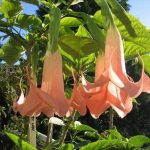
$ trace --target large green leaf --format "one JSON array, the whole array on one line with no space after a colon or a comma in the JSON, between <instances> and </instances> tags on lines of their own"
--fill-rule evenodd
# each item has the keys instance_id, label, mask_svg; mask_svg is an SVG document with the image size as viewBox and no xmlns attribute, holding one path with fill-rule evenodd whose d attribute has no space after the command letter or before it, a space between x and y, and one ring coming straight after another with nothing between
<instances>
[{"instance_id":1,"label":"large green leaf","mask_svg":"<svg viewBox=\"0 0 150 150\"><path fill-rule=\"evenodd\" d=\"M16 144L17 147L18 145L19 149L24 150L38 150L30 144L25 141L21 139L19 139L21 138L16 135L11 133L6 132L7 136Z\"/></svg>"},{"instance_id":2,"label":"large green leaf","mask_svg":"<svg viewBox=\"0 0 150 150\"><path fill-rule=\"evenodd\" d=\"M103 30L98 27L98 25L97 25L92 17L82 12L68 11L68 12L70 15L78 17L79 15L84 21L85 25L86 25L89 32L92 38L97 42L99 46L99 50L104 50L105 45L104 44L105 39Z\"/></svg>"},{"instance_id":3,"label":"large green leaf","mask_svg":"<svg viewBox=\"0 0 150 150\"><path fill-rule=\"evenodd\" d=\"M136 37L132 37L127 30L125 26L118 18L114 16L114 19L117 26L121 34L123 41L125 52L126 59L131 59L137 56L138 56L138 52L141 56L142 55L149 53L150 53L150 36L149 31L137 18L133 16L128 14L128 18L130 19L131 24L134 28L136 35ZM104 26L103 17L102 19L101 11L97 11L94 16L94 19L97 24L101 26Z\"/></svg>"},{"instance_id":4,"label":"large green leaf","mask_svg":"<svg viewBox=\"0 0 150 150\"><path fill-rule=\"evenodd\" d=\"M84 0L73 0L73 3L72 1L71 5L75 5L79 3L84 2Z\"/></svg>"},{"instance_id":5,"label":"large green leaf","mask_svg":"<svg viewBox=\"0 0 150 150\"><path fill-rule=\"evenodd\" d=\"M95 0L95 1L101 8L102 15L105 21L105 25L107 29L108 28L110 24L114 24L114 19L113 21L112 13L106 1L107 0Z\"/></svg>"},{"instance_id":6,"label":"large green leaf","mask_svg":"<svg viewBox=\"0 0 150 150\"><path fill-rule=\"evenodd\" d=\"M60 24L63 26L75 27L83 24L81 20L77 18L73 17L65 17L61 19Z\"/></svg>"},{"instance_id":7,"label":"large green leaf","mask_svg":"<svg viewBox=\"0 0 150 150\"><path fill-rule=\"evenodd\" d=\"M104 38L105 40L104 34L102 29L98 28L97 24L94 22L93 18L92 18L89 16L83 13L81 16L82 16L84 20L91 35L96 42L97 40L97 42L99 46L99 50L102 49L100 50L104 50L104 46L105 48L104 43Z\"/></svg>"},{"instance_id":8,"label":"large green leaf","mask_svg":"<svg viewBox=\"0 0 150 150\"><path fill-rule=\"evenodd\" d=\"M86 37L90 38L91 36L89 32L87 30L83 25L80 25L78 29L76 34L74 35L82 37Z\"/></svg>"},{"instance_id":9,"label":"large green leaf","mask_svg":"<svg viewBox=\"0 0 150 150\"><path fill-rule=\"evenodd\" d=\"M19 14L22 9L22 7L19 1L20 0L13 0L15 1L11 0L13 1L9 0L2 0L2 3L1 10L4 14L5 18L11 18L18 14Z\"/></svg>"},{"instance_id":10,"label":"large green leaf","mask_svg":"<svg viewBox=\"0 0 150 150\"><path fill-rule=\"evenodd\" d=\"M16 42L18 41L16 41L12 38L11 38L1 47L0 52L0 58L5 61L9 64L10 64L10 65L15 63L19 58L21 55L21 54L24 50L24 49L21 45Z\"/></svg>"},{"instance_id":11,"label":"large green leaf","mask_svg":"<svg viewBox=\"0 0 150 150\"><path fill-rule=\"evenodd\" d=\"M143 54L142 59L144 63L144 67L146 72L150 75L150 54L146 54L148 55L144 55Z\"/></svg>"},{"instance_id":12,"label":"large green leaf","mask_svg":"<svg viewBox=\"0 0 150 150\"><path fill-rule=\"evenodd\" d=\"M38 17L34 15L21 14L17 17L16 22L18 23L18 27L19 25L20 27L28 30L31 29L33 30L34 29L40 28L42 23L43 22L39 19L41 18L38 18Z\"/></svg>"},{"instance_id":13,"label":"large green leaf","mask_svg":"<svg viewBox=\"0 0 150 150\"><path fill-rule=\"evenodd\" d=\"M118 129L114 129L106 131L109 133L108 139L112 139L111 140L115 139L122 140L123 138L123 136L116 130Z\"/></svg>"},{"instance_id":14,"label":"large green leaf","mask_svg":"<svg viewBox=\"0 0 150 150\"><path fill-rule=\"evenodd\" d=\"M126 29L131 36L135 37L136 35L133 27L131 23L130 19L129 19L127 14L123 7L115 0L107 0L110 5L113 12L119 20L123 23L126 28Z\"/></svg>"},{"instance_id":15,"label":"large green leaf","mask_svg":"<svg viewBox=\"0 0 150 150\"><path fill-rule=\"evenodd\" d=\"M74 57L78 57L77 58L86 56L87 55L95 52L99 50L99 48L97 42L96 42L93 40L89 38L83 37L79 37L72 35L68 35L61 37L59 41L59 44L63 50Z\"/></svg>"},{"instance_id":16,"label":"large green leaf","mask_svg":"<svg viewBox=\"0 0 150 150\"><path fill-rule=\"evenodd\" d=\"M133 146L137 148L141 148L144 144L149 144L150 142L150 138L147 137L143 135L136 135L138 136L134 136L129 139L129 143L133 145Z\"/></svg>"},{"instance_id":17,"label":"large green leaf","mask_svg":"<svg viewBox=\"0 0 150 150\"><path fill-rule=\"evenodd\" d=\"M72 144L66 144L62 146L57 150L74 150L74 145Z\"/></svg>"},{"instance_id":18,"label":"large green leaf","mask_svg":"<svg viewBox=\"0 0 150 150\"><path fill-rule=\"evenodd\" d=\"M80 63L82 67L81 69L84 70L86 70L90 72L90 71L93 72L95 71L95 64L96 58L95 53L93 53L89 55L84 57L80 60Z\"/></svg>"},{"instance_id":19,"label":"large green leaf","mask_svg":"<svg viewBox=\"0 0 150 150\"><path fill-rule=\"evenodd\" d=\"M82 147L81 150L133 150L133 147L128 144L127 142L116 139L112 140L99 140L95 142L90 143L87 145Z\"/></svg>"},{"instance_id":20,"label":"large green leaf","mask_svg":"<svg viewBox=\"0 0 150 150\"><path fill-rule=\"evenodd\" d=\"M120 32L124 42L125 55L127 59L133 58L137 56L138 56L138 52L141 56L142 55L150 52L150 36L149 32L143 24L136 18L130 15L127 16L130 18L130 19L132 23L132 26L134 26L134 30L135 30L137 36L135 37L131 37L123 24L117 19L115 19L115 21Z\"/></svg>"},{"instance_id":21,"label":"large green leaf","mask_svg":"<svg viewBox=\"0 0 150 150\"><path fill-rule=\"evenodd\" d=\"M93 128L87 125L81 124L82 125L78 125L73 128L77 131L90 131L95 132L97 131Z\"/></svg>"}]
</instances>

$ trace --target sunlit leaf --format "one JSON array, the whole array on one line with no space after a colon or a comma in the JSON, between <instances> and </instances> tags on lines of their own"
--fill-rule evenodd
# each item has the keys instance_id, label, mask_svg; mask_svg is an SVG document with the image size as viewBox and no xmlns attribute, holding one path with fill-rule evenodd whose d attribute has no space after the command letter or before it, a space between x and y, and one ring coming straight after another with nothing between
<instances>
[{"instance_id":1,"label":"sunlit leaf","mask_svg":"<svg viewBox=\"0 0 150 150\"><path fill-rule=\"evenodd\" d=\"M74 145L72 144L65 144L61 146L58 150L74 150Z\"/></svg>"},{"instance_id":2,"label":"sunlit leaf","mask_svg":"<svg viewBox=\"0 0 150 150\"><path fill-rule=\"evenodd\" d=\"M80 125L75 126L75 130L78 131L91 131L95 132L97 131L93 128L87 125L82 124Z\"/></svg>"},{"instance_id":3,"label":"sunlit leaf","mask_svg":"<svg viewBox=\"0 0 150 150\"><path fill-rule=\"evenodd\" d=\"M109 133L108 139L112 139L111 140L115 139L122 140L123 138L123 136L116 130L118 129L114 129L106 131Z\"/></svg>"},{"instance_id":4,"label":"sunlit leaf","mask_svg":"<svg viewBox=\"0 0 150 150\"><path fill-rule=\"evenodd\" d=\"M126 28L126 29L131 36L136 37L136 35L133 27L135 26L132 26L130 19L129 19L127 14L123 7L115 0L107 0L110 5L113 12L119 20L123 23Z\"/></svg>"},{"instance_id":5,"label":"sunlit leaf","mask_svg":"<svg viewBox=\"0 0 150 150\"><path fill-rule=\"evenodd\" d=\"M38 17L34 15L21 14L17 17L16 21L20 27L21 27L28 30L31 29L33 29L40 28L42 21L41 21L39 17L38 19Z\"/></svg>"},{"instance_id":6,"label":"sunlit leaf","mask_svg":"<svg viewBox=\"0 0 150 150\"><path fill-rule=\"evenodd\" d=\"M10 64L10 65L15 63L19 58L21 55L21 54L24 50L24 48L16 41L12 38L11 38L1 47L0 52L1 55L0 56L1 59L5 61L9 64Z\"/></svg>"},{"instance_id":7,"label":"sunlit leaf","mask_svg":"<svg viewBox=\"0 0 150 150\"><path fill-rule=\"evenodd\" d=\"M73 3L72 1L71 5L75 5L79 3L84 2L84 0L73 0Z\"/></svg>"},{"instance_id":8,"label":"sunlit leaf","mask_svg":"<svg viewBox=\"0 0 150 150\"><path fill-rule=\"evenodd\" d=\"M116 140L99 140L95 142L90 143L82 147L81 150L128 150L126 149L132 150L133 148L131 145L124 141L119 140L115 139Z\"/></svg>"},{"instance_id":9,"label":"sunlit leaf","mask_svg":"<svg viewBox=\"0 0 150 150\"><path fill-rule=\"evenodd\" d=\"M22 7L19 1L19 0L12 1L8 0L2 0L2 3L1 10L4 14L5 18L11 18L18 14L19 14L22 9Z\"/></svg>"},{"instance_id":10,"label":"sunlit leaf","mask_svg":"<svg viewBox=\"0 0 150 150\"><path fill-rule=\"evenodd\" d=\"M144 67L147 73L150 75L150 54L146 54L148 55L144 55L143 54L142 59L144 63Z\"/></svg>"},{"instance_id":11,"label":"sunlit leaf","mask_svg":"<svg viewBox=\"0 0 150 150\"><path fill-rule=\"evenodd\" d=\"M73 17L65 17L61 19L60 24L63 26L75 27L83 24L81 20L77 18Z\"/></svg>"},{"instance_id":12,"label":"sunlit leaf","mask_svg":"<svg viewBox=\"0 0 150 150\"><path fill-rule=\"evenodd\" d=\"M128 14L128 18L130 19L131 24L134 28L136 35L136 37L132 37L126 29L125 25L116 17L114 16L115 23L117 26L121 34L123 41L125 52L126 59L131 59L138 56L138 52L141 56L142 55L146 54L150 52L150 36L149 31L137 18L133 16ZM97 11L94 16L95 22L101 26L105 25L104 24L101 14L101 11Z\"/></svg>"},{"instance_id":13,"label":"sunlit leaf","mask_svg":"<svg viewBox=\"0 0 150 150\"><path fill-rule=\"evenodd\" d=\"M82 57L95 52L99 50L98 44L93 40L89 38L81 37L79 37L71 35L67 35L60 38L62 39L59 40L59 44L64 51L71 55L75 57Z\"/></svg>"},{"instance_id":14,"label":"sunlit leaf","mask_svg":"<svg viewBox=\"0 0 150 150\"><path fill-rule=\"evenodd\" d=\"M76 35L75 33L76 36L85 37L89 37L90 39L91 36L89 32L87 30L83 25L80 25L78 29Z\"/></svg>"},{"instance_id":15,"label":"sunlit leaf","mask_svg":"<svg viewBox=\"0 0 150 150\"><path fill-rule=\"evenodd\" d=\"M150 35L148 30L147 29L137 18L130 15L128 15L128 16L131 21L133 27L134 25L134 29L135 31L137 36L135 37L130 36L130 35L123 24L117 19L115 19L115 21L120 32L123 39L123 42L125 51L125 55L127 59L130 59L135 57L139 55L139 54L142 55L146 54L150 52Z\"/></svg>"},{"instance_id":16,"label":"sunlit leaf","mask_svg":"<svg viewBox=\"0 0 150 150\"><path fill-rule=\"evenodd\" d=\"M30 144L25 141L21 139L19 139L21 138L16 135L11 133L6 132L6 134L16 145L16 147L17 145L19 149L24 150L38 150Z\"/></svg>"},{"instance_id":17,"label":"sunlit leaf","mask_svg":"<svg viewBox=\"0 0 150 150\"><path fill-rule=\"evenodd\" d=\"M129 139L129 143L133 145L133 146L137 148L141 148L144 144L149 144L150 142L150 138L147 137L143 135L136 135L138 136L134 136Z\"/></svg>"}]
</instances>

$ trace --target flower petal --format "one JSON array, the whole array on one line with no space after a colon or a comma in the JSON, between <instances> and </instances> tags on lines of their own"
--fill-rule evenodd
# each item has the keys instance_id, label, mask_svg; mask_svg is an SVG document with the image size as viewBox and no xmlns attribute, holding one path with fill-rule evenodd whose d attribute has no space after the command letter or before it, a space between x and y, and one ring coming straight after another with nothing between
<instances>
[{"instance_id":1,"label":"flower petal","mask_svg":"<svg viewBox=\"0 0 150 150\"><path fill-rule=\"evenodd\" d=\"M107 85L105 85L104 87L103 85L101 92L97 93L93 95L88 99L87 100L87 106L93 118L97 118L106 110L110 107L110 105L107 101L107 94L106 96Z\"/></svg>"},{"instance_id":2,"label":"flower petal","mask_svg":"<svg viewBox=\"0 0 150 150\"><path fill-rule=\"evenodd\" d=\"M52 53L51 52L47 52L45 56L43 71L42 81L42 85L41 89L50 96L49 100L50 102L47 101L47 98L49 97L43 93L39 91L42 98L42 94L45 98L44 98L46 101L44 101L48 104L53 103L53 105L52 105L56 111L57 114L61 116L65 115L67 113L69 106L68 102L65 98L64 93L63 73L62 72L62 58L59 52L57 51L56 51Z\"/></svg>"}]
</instances>

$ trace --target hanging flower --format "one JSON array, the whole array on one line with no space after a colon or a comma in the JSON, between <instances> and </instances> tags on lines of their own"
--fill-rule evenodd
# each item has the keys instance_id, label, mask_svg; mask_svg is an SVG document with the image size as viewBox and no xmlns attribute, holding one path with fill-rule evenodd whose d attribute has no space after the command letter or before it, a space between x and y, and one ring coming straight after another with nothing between
<instances>
[{"instance_id":1,"label":"hanging flower","mask_svg":"<svg viewBox=\"0 0 150 150\"><path fill-rule=\"evenodd\" d=\"M80 115L84 116L86 114L87 110L86 103L86 99L82 94L82 90L83 90L82 86L78 85L77 81L74 75L73 73L74 85L72 92L72 95L69 101L70 105L69 109L66 115L68 117L69 115L70 117L73 112L73 111L77 111L81 114Z\"/></svg>"},{"instance_id":2,"label":"hanging flower","mask_svg":"<svg viewBox=\"0 0 150 150\"><path fill-rule=\"evenodd\" d=\"M37 88L35 84L30 80L29 79L30 85L30 89L28 94L25 98L22 92L21 95L18 101L16 102L14 102L14 110L19 111L21 115L26 116L31 116L40 114L42 111L45 115L50 116L52 116L54 113L60 116L64 116L67 113L69 105L68 106L68 101L65 99L64 92L63 76L62 71L62 60L61 56L58 51L52 53L48 52L46 54L44 61L43 73L42 80L42 85L41 89Z\"/></svg>"},{"instance_id":3,"label":"hanging flower","mask_svg":"<svg viewBox=\"0 0 150 150\"><path fill-rule=\"evenodd\" d=\"M125 64L124 51L121 37L119 32L116 27L111 25L108 30L107 32L105 50L105 55L99 55L97 59L96 65L95 76L95 82L92 84L86 81L83 75L82 79L82 83L84 88L84 95L89 95L87 102L87 106L91 114L94 118L98 118L103 112L111 106L119 115L119 116L123 118L128 113L132 110L132 98L135 97L139 96L141 92L146 92L150 93L150 80L148 76L144 73L144 66L142 69L141 77L139 81L137 82L133 82L126 72Z\"/></svg>"}]
</instances>

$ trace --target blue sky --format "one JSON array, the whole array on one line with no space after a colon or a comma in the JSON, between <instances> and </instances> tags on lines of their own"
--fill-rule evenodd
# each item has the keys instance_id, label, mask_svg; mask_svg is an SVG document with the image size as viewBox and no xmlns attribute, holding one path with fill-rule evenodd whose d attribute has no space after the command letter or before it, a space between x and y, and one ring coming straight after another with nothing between
<instances>
[{"instance_id":1,"label":"blue sky","mask_svg":"<svg viewBox=\"0 0 150 150\"><path fill-rule=\"evenodd\" d=\"M131 5L130 13L131 13L135 16L139 18L142 23L146 26L150 28L150 0L129 0L129 4Z\"/></svg>"}]
</instances>

